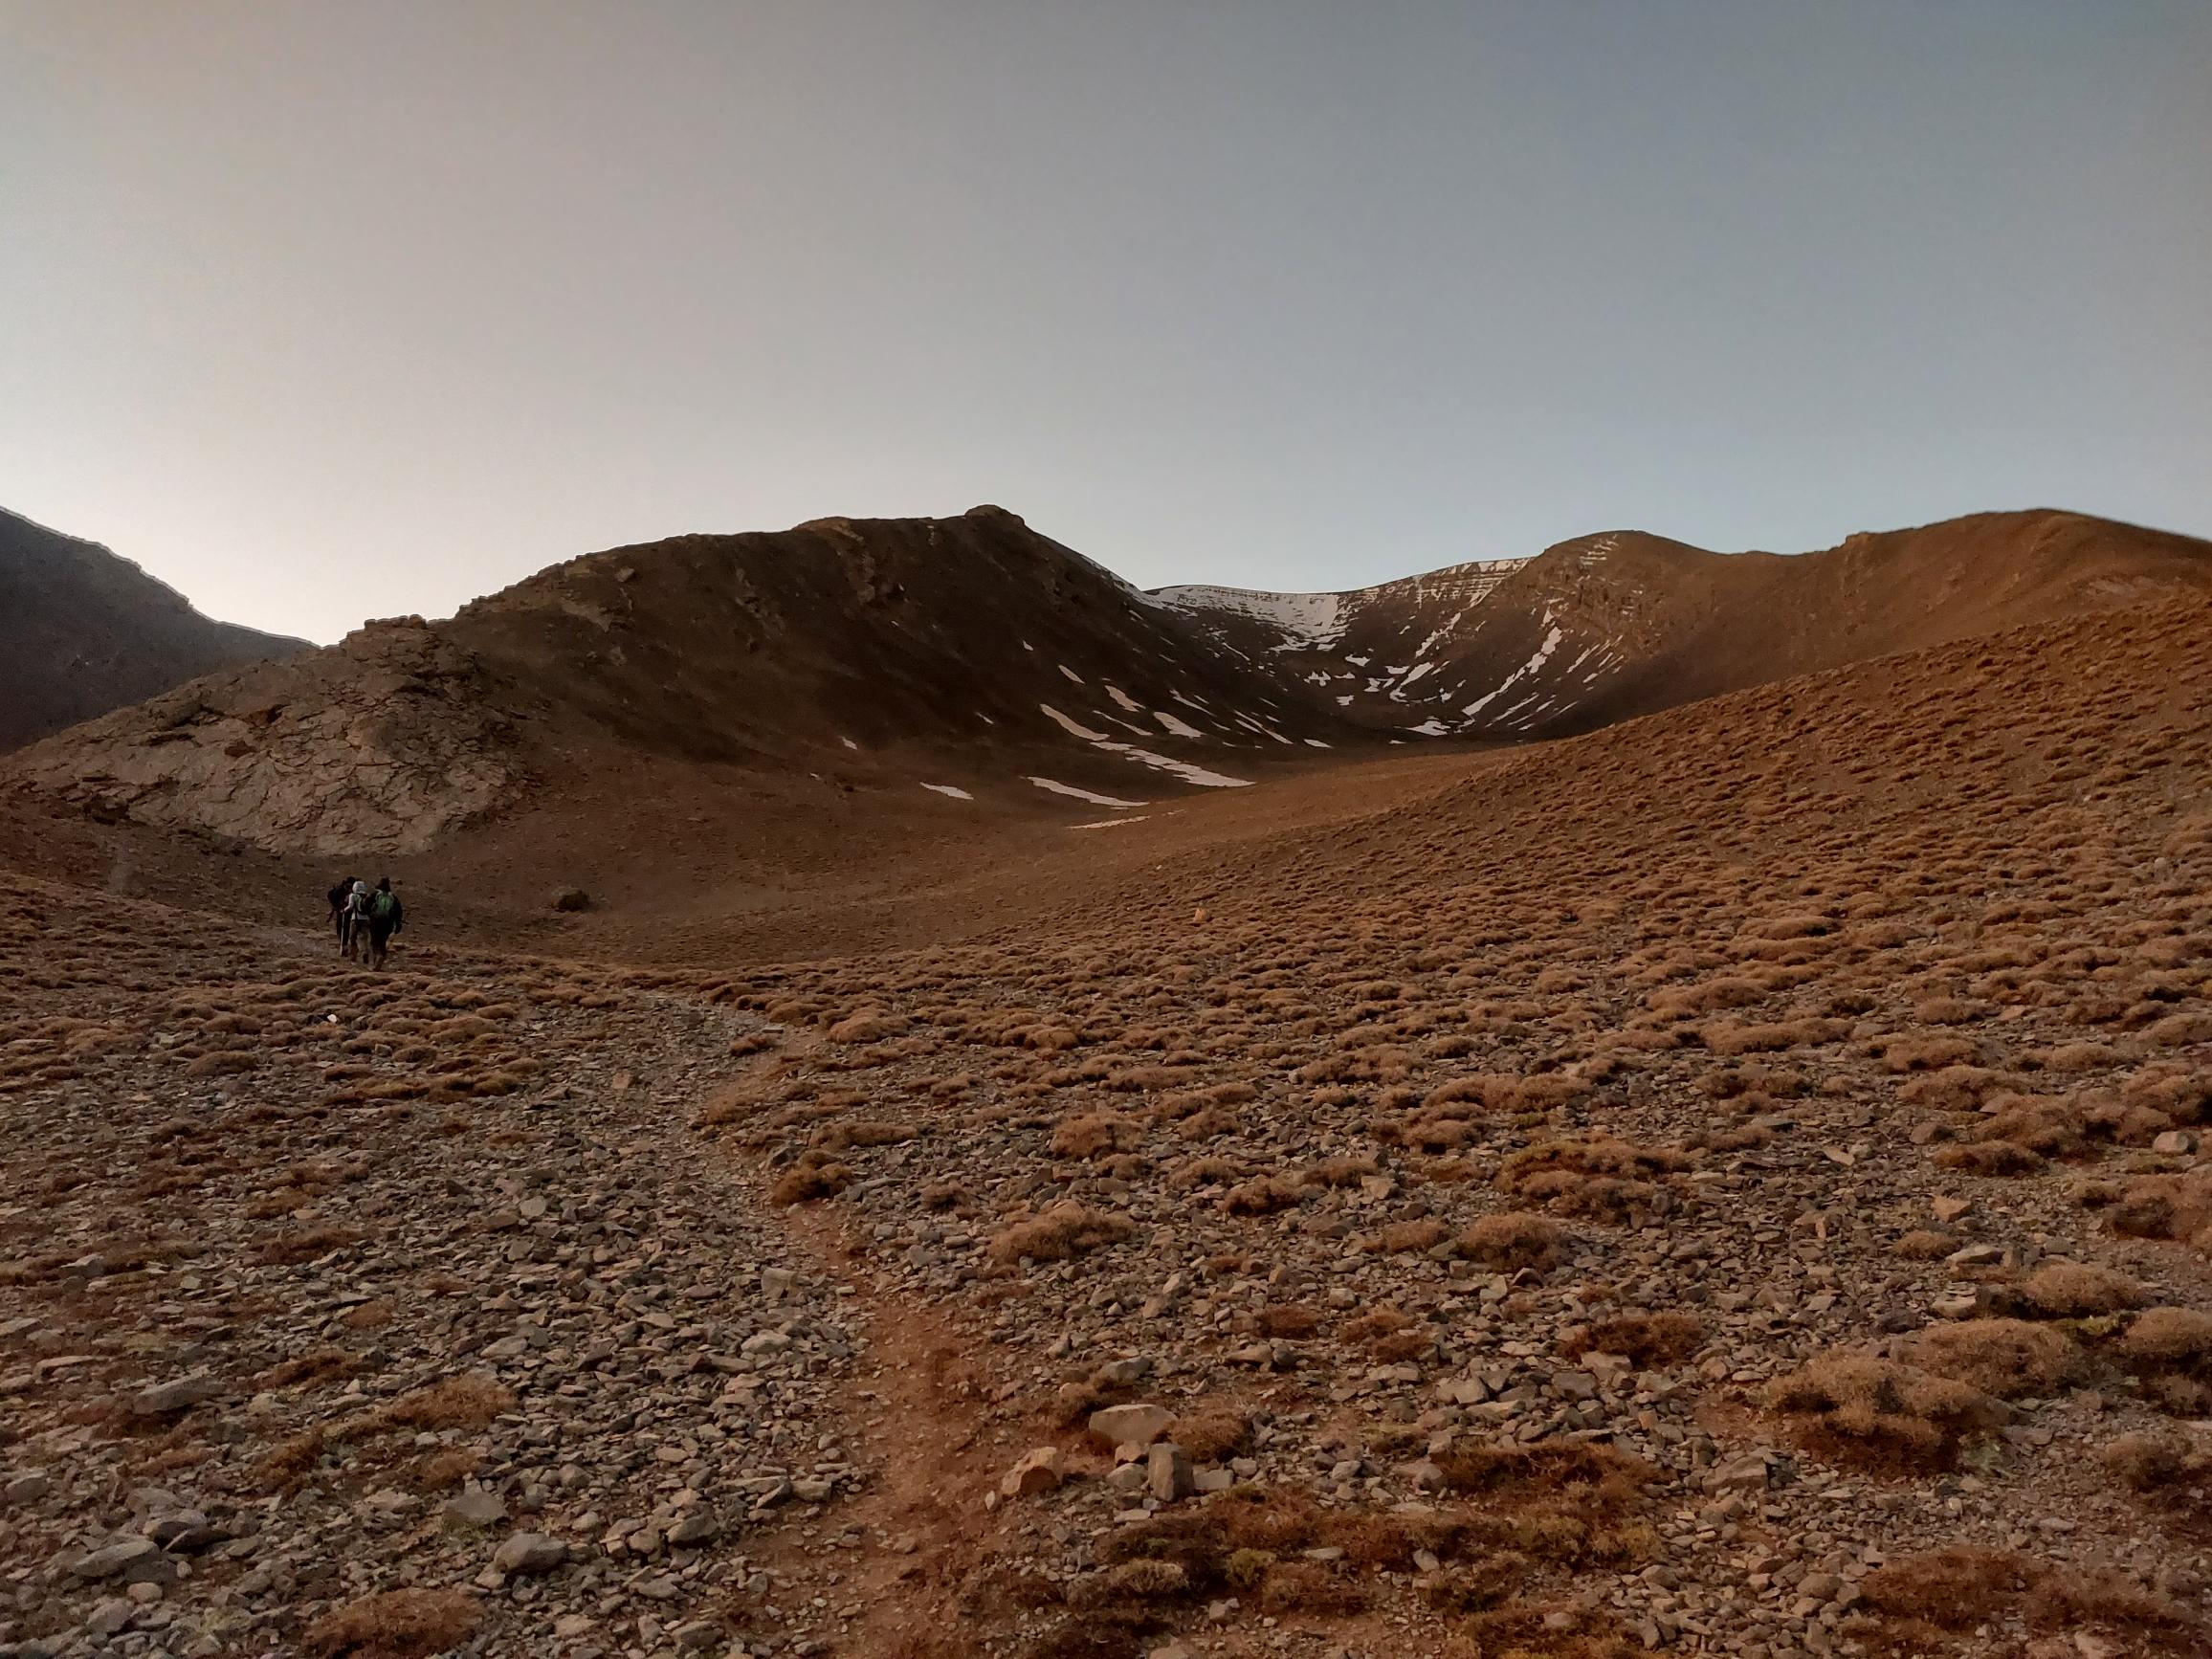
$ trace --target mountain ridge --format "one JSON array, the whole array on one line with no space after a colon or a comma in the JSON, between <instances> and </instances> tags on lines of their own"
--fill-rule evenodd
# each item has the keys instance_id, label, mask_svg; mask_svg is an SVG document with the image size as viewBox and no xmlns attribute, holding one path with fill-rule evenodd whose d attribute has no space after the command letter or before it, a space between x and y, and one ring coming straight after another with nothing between
<instances>
[{"instance_id":1,"label":"mountain ridge","mask_svg":"<svg viewBox=\"0 0 2212 1659\"><path fill-rule=\"evenodd\" d=\"M787 807L798 790L883 797L885 813L908 813L925 789L946 803L1086 829L1187 790L1241 788L1277 769L1435 737L1508 742L1582 731L1708 696L2054 617L2212 591L2212 543L2051 510L1988 514L1860 536L1811 555L1716 554L1638 531L1575 537L1523 562L1481 561L1323 597L1183 586L1146 593L1002 508L984 506L951 519L816 519L786 531L678 537L564 560L434 623L408 617L368 624L336 646L204 677L33 746L0 769L18 792L99 817L205 834L282 854L417 853L506 813L561 814L618 775L653 791L691 789L689 768L759 781Z\"/></svg>"},{"instance_id":2,"label":"mountain ridge","mask_svg":"<svg viewBox=\"0 0 2212 1659\"><path fill-rule=\"evenodd\" d=\"M22 515L0 509L0 753L13 749L205 674L309 648L309 643L206 617L178 590L102 544L47 527Z\"/></svg>"}]
</instances>

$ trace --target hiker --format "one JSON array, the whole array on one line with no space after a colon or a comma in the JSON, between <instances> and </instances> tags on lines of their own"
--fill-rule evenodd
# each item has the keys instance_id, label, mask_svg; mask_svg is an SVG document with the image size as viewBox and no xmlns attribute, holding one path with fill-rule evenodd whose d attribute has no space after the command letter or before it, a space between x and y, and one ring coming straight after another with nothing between
<instances>
[{"instance_id":1,"label":"hiker","mask_svg":"<svg viewBox=\"0 0 2212 1659\"><path fill-rule=\"evenodd\" d=\"M389 940L404 925L404 912L399 898L392 889L390 880L387 876L380 879L377 889L369 897L366 913L367 941L367 965L372 969L381 969L385 963Z\"/></svg>"},{"instance_id":2,"label":"hiker","mask_svg":"<svg viewBox=\"0 0 2212 1659\"><path fill-rule=\"evenodd\" d=\"M346 897L341 930L341 952L346 960L354 960L364 948L367 934L371 894L365 880L357 878L352 881Z\"/></svg>"},{"instance_id":3,"label":"hiker","mask_svg":"<svg viewBox=\"0 0 2212 1659\"><path fill-rule=\"evenodd\" d=\"M342 954L351 955L347 949L349 930L348 906L356 878L349 875L341 878L326 894L326 900L330 913L334 929Z\"/></svg>"}]
</instances>

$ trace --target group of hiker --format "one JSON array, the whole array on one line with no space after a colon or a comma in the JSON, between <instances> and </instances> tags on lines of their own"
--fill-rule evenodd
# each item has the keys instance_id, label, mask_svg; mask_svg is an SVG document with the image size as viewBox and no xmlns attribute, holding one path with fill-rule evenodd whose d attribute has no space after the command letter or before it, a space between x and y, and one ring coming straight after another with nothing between
<instances>
[{"instance_id":1,"label":"group of hiker","mask_svg":"<svg viewBox=\"0 0 2212 1659\"><path fill-rule=\"evenodd\" d=\"M388 876L381 878L373 889L363 879L345 875L326 895L342 955L347 960L363 959L369 968L383 968L391 938L401 930L404 922L404 910Z\"/></svg>"}]
</instances>

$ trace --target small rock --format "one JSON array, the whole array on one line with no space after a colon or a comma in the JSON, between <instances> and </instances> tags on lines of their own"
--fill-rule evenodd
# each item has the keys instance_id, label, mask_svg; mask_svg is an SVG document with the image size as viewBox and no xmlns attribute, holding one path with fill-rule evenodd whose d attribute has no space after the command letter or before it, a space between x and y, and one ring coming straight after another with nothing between
<instances>
[{"instance_id":1,"label":"small rock","mask_svg":"<svg viewBox=\"0 0 2212 1659\"><path fill-rule=\"evenodd\" d=\"M719 1523L713 1515L704 1511L698 1511L685 1516L674 1524L666 1534L667 1542L675 1546L687 1546L711 1540L719 1531Z\"/></svg>"},{"instance_id":2,"label":"small rock","mask_svg":"<svg viewBox=\"0 0 2212 1659\"><path fill-rule=\"evenodd\" d=\"M1717 1491L1739 1490L1763 1490L1769 1483L1769 1468L1765 1455L1756 1452L1735 1458L1716 1466L1706 1478L1707 1488Z\"/></svg>"},{"instance_id":3,"label":"small rock","mask_svg":"<svg viewBox=\"0 0 2212 1659\"><path fill-rule=\"evenodd\" d=\"M147 1387L133 1397L130 1404L131 1412L141 1416L156 1416L179 1412L216 1397L223 1391L221 1383L211 1376L202 1373Z\"/></svg>"},{"instance_id":4,"label":"small rock","mask_svg":"<svg viewBox=\"0 0 2212 1659\"><path fill-rule=\"evenodd\" d=\"M507 1506L499 1496L481 1488L470 1488L447 1502L442 1509L442 1520L449 1530L484 1527L496 1524L506 1517Z\"/></svg>"},{"instance_id":5,"label":"small rock","mask_svg":"<svg viewBox=\"0 0 2212 1659\"><path fill-rule=\"evenodd\" d=\"M1174 1501L1188 1495L1195 1490L1191 1462L1183 1449L1172 1443L1161 1442L1151 1446L1147 1455L1147 1484L1153 1496L1164 1502Z\"/></svg>"},{"instance_id":6,"label":"small rock","mask_svg":"<svg viewBox=\"0 0 2212 1659\"><path fill-rule=\"evenodd\" d=\"M71 1570L77 1577L95 1581L125 1576L160 1559L162 1552L152 1540L141 1537L121 1541L90 1553L79 1559Z\"/></svg>"},{"instance_id":7,"label":"small rock","mask_svg":"<svg viewBox=\"0 0 2212 1659\"><path fill-rule=\"evenodd\" d=\"M1034 1449L1020 1458L1000 1482L1000 1493L1008 1498L1031 1496L1054 1490L1062 1481L1061 1454L1056 1447L1047 1446Z\"/></svg>"},{"instance_id":8,"label":"small rock","mask_svg":"<svg viewBox=\"0 0 2212 1659\"><path fill-rule=\"evenodd\" d=\"M528 1576L546 1574L556 1570L568 1559L568 1548L564 1542L542 1535L518 1532L503 1541L494 1555L491 1566L498 1574Z\"/></svg>"},{"instance_id":9,"label":"small rock","mask_svg":"<svg viewBox=\"0 0 2212 1659\"><path fill-rule=\"evenodd\" d=\"M551 896L550 906L555 912L569 913L582 912L590 908L592 900L586 891L579 887L568 887L557 891Z\"/></svg>"},{"instance_id":10,"label":"small rock","mask_svg":"<svg viewBox=\"0 0 2212 1659\"><path fill-rule=\"evenodd\" d=\"M2152 1143L2152 1151L2161 1154L2192 1154L2198 1149L2199 1138L2194 1132L2183 1130L2170 1130L2157 1135Z\"/></svg>"},{"instance_id":11,"label":"small rock","mask_svg":"<svg viewBox=\"0 0 2212 1659\"><path fill-rule=\"evenodd\" d=\"M1973 1200L1944 1195L1937 1195L1931 1200L1931 1213L1939 1224L1947 1224L1955 1222L1969 1213L1973 1207Z\"/></svg>"},{"instance_id":12,"label":"small rock","mask_svg":"<svg viewBox=\"0 0 2212 1659\"><path fill-rule=\"evenodd\" d=\"M1088 1420L1089 1432L1111 1444L1147 1446L1159 1438L1173 1420L1173 1414L1156 1404L1129 1404L1106 1407L1092 1413Z\"/></svg>"}]
</instances>

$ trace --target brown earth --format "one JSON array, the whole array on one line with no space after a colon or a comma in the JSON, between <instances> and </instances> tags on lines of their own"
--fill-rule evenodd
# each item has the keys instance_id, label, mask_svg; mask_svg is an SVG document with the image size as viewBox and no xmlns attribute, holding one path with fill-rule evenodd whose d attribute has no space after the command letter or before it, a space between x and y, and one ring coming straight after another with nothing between
<instances>
[{"instance_id":1,"label":"brown earth","mask_svg":"<svg viewBox=\"0 0 2212 1659\"><path fill-rule=\"evenodd\" d=\"M273 903L300 864L15 806L8 854L64 874L0 877L0 1644L200 1651L598 1653L1611 1655L2182 1655L2211 1646L2212 1271L2212 605L2187 598L2061 618L1739 691L1555 742L1313 759L1100 831L907 795L923 743L856 761L841 854L879 892L852 894L796 827L797 785L741 819L742 764L675 793L686 759L646 741L679 705L633 713L634 770L579 768L574 811L532 796L544 847L602 813L607 907L546 921L501 852L427 852L409 891L480 887L473 950L422 900L387 974L365 975ZM748 914L706 842L770 819L749 856L786 884ZM1087 1426L1108 1405L1154 1405L1173 1446L1126 1462ZM156 903L168 891L238 907L230 921Z\"/></svg>"},{"instance_id":2,"label":"brown earth","mask_svg":"<svg viewBox=\"0 0 2212 1659\"><path fill-rule=\"evenodd\" d=\"M205 618L180 594L104 547L47 529L19 516L0 510L0 754L203 675L308 649L306 643Z\"/></svg>"}]
</instances>

